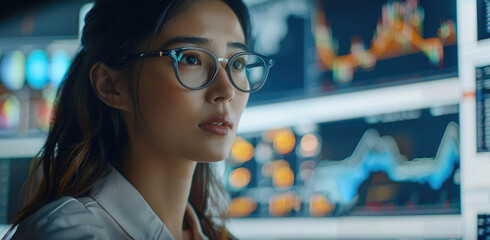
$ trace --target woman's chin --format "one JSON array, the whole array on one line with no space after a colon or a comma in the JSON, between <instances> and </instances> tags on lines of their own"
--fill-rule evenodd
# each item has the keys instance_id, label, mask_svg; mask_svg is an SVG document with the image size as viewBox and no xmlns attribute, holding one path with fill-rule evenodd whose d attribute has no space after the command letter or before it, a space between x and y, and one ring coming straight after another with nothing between
<instances>
[{"instance_id":1,"label":"woman's chin","mask_svg":"<svg viewBox=\"0 0 490 240\"><path fill-rule=\"evenodd\" d=\"M222 152L211 152L207 154L203 154L193 160L200 162L206 163L207 162L209 163L214 162L218 162L224 160L228 157L229 153L229 151L224 151Z\"/></svg>"}]
</instances>

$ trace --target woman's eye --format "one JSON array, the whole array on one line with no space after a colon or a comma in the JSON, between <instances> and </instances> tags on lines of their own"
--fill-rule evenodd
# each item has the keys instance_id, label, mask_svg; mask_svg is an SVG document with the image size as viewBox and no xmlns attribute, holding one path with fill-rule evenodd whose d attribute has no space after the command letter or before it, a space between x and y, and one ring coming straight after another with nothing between
<instances>
[{"instance_id":1,"label":"woman's eye","mask_svg":"<svg viewBox=\"0 0 490 240\"><path fill-rule=\"evenodd\" d=\"M186 64L195 65L200 64L199 59L199 57L195 55L192 55L188 54L190 55L185 55L181 58L181 62L182 62Z\"/></svg>"},{"instance_id":2,"label":"woman's eye","mask_svg":"<svg viewBox=\"0 0 490 240\"><path fill-rule=\"evenodd\" d=\"M241 60L235 60L233 64L234 69L236 69L240 71L243 71L245 68L245 63Z\"/></svg>"}]
</instances>

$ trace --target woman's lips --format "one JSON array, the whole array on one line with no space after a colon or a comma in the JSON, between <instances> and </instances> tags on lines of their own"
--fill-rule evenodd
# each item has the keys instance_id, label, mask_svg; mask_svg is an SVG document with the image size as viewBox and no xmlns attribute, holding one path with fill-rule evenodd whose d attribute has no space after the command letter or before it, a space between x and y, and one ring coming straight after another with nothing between
<instances>
[{"instance_id":1,"label":"woman's lips","mask_svg":"<svg viewBox=\"0 0 490 240\"><path fill-rule=\"evenodd\" d=\"M223 136L228 135L231 131L233 125L230 118L228 114L224 113L220 113L215 115L199 125L200 128L212 134Z\"/></svg>"},{"instance_id":2,"label":"woman's lips","mask_svg":"<svg viewBox=\"0 0 490 240\"><path fill-rule=\"evenodd\" d=\"M198 125L200 128L210 133L217 135L224 136L229 134L231 130L229 126L230 125L220 125L222 126L212 123L206 123Z\"/></svg>"}]
</instances>

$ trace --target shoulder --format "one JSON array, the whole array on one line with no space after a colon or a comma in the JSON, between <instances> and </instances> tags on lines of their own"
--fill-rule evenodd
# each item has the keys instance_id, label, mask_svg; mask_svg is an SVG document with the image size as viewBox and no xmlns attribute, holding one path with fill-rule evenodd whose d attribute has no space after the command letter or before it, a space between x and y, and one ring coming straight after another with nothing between
<instances>
[{"instance_id":1,"label":"shoulder","mask_svg":"<svg viewBox=\"0 0 490 240\"><path fill-rule=\"evenodd\" d=\"M22 239L108 239L103 222L91 209L92 205L97 204L88 198L77 199L72 197L63 197L44 206L37 211L19 225L11 240Z\"/></svg>"}]
</instances>

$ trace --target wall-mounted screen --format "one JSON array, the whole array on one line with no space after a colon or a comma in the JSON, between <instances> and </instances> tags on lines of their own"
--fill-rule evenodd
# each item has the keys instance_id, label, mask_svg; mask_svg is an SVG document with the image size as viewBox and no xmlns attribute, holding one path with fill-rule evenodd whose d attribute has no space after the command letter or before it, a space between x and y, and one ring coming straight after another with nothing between
<instances>
[{"instance_id":1,"label":"wall-mounted screen","mask_svg":"<svg viewBox=\"0 0 490 240\"><path fill-rule=\"evenodd\" d=\"M458 105L438 107L386 114L361 118L276 129L243 134L237 138L227 162L225 185L231 197L230 214L236 217L325 216L354 215L384 215L443 214L460 212L460 191Z\"/></svg>"},{"instance_id":2,"label":"wall-mounted screen","mask_svg":"<svg viewBox=\"0 0 490 240\"><path fill-rule=\"evenodd\" d=\"M276 62L270 73L269 79L261 91L250 96L250 105L301 98L409 83L454 77L458 75L456 0L359 0L339 1L335 0L295 1L281 0L283 1L264 1L251 7L256 29L251 48L274 58Z\"/></svg>"}]
</instances>

